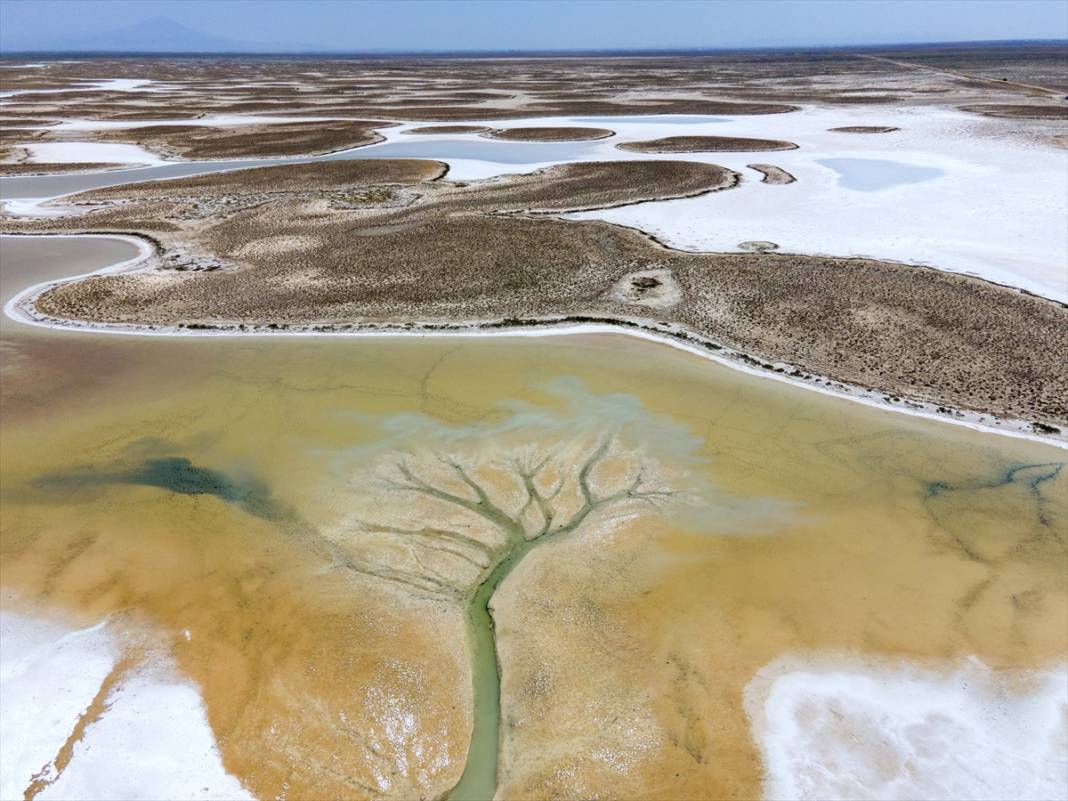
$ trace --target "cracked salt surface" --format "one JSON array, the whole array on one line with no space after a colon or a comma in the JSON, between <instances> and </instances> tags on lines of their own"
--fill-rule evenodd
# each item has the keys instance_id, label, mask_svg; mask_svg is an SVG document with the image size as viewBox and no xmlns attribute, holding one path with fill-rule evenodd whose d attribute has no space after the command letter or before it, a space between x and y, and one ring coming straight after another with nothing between
<instances>
[{"instance_id":1,"label":"cracked salt surface","mask_svg":"<svg viewBox=\"0 0 1068 801\"><path fill-rule=\"evenodd\" d=\"M1043 673L1008 675L995 672L973 658L953 672L936 672L909 665L812 664L798 659L782 659L761 670L746 689L746 705L765 764L764 798L786 801L797 799L1007 799L1064 799L1068 794L1068 674L1065 666Z\"/></svg>"},{"instance_id":2,"label":"cracked salt surface","mask_svg":"<svg viewBox=\"0 0 1068 801\"><path fill-rule=\"evenodd\" d=\"M105 682L119 667L124 645L107 627L106 621L80 631L60 623L4 610L0 615L0 798L22 798L35 779L45 782L35 798L98 801L109 799L252 799L239 781L225 771L197 687L182 679L169 659L160 657L145 660L124 673L105 698L102 712L94 719L89 715L80 740L74 737L81 716L90 708ZM69 764L57 758L72 739Z\"/></svg>"}]
</instances>

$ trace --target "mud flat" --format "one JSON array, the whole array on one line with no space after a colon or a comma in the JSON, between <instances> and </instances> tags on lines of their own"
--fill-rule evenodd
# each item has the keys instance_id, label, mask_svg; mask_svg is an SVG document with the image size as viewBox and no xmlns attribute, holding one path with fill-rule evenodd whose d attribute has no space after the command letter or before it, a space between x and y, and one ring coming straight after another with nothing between
<instances>
[{"instance_id":1,"label":"mud flat","mask_svg":"<svg viewBox=\"0 0 1068 801\"><path fill-rule=\"evenodd\" d=\"M793 183L797 180L793 175L780 167L768 164L754 164L747 165L749 168L762 173L762 182L766 184L775 185L784 185Z\"/></svg>"},{"instance_id":2,"label":"mud flat","mask_svg":"<svg viewBox=\"0 0 1068 801\"><path fill-rule=\"evenodd\" d=\"M646 205L640 209L592 212L599 218L642 229L675 248L719 252L736 250L740 241L775 241L784 252L865 256L925 265L975 275L1063 301L1068 300L1061 266L1068 255L1068 240L1062 231L1066 197L1059 185L1062 151L1049 146L1055 125L1036 121L1007 128L1005 122L931 106L906 108L813 108L800 115L766 115L757 120L698 117L552 118L545 125L594 125L619 131L617 140L569 143L513 143L468 137L409 137L386 131L388 141L324 158L432 158L448 161L452 180L474 180L543 167L548 163L640 157L611 147L616 141L649 139L696 130L695 125L715 126L709 130L740 136L754 134L804 143L800 150L776 153L775 163L800 179L791 191L768 195L757 181L746 181L737 193L713 194L684 203ZM252 166L246 161L174 163L127 173L34 178L0 177L4 199L48 197L112 184ZM920 176L938 176L909 186L897 180L905 168L882 164L887 180L853 189L819 160L852 156L922 168ZM894 124L903 130L883 137L829 133L827 128L847 124ZM716 161L745 173L745 154L671 154L658 157ZM997 206L1000 223L996 228L980 224ZM820 223L828 214L847 223L829 230ZM31 204L6 204L35 214ZM975 199L966 205L957 201L963 195Z\"/></svg>"},{"instance_id":3,"label":"mud flat","mask_svg":"<svg viewBox=\"0 0 1068 801\"><path fill-rule=\"evenodd\" d=\"M122 203L82 217L5 224L8 231L139 231L153 238L162 253L190 254L191 270L160 268L69 283L43 291L25 311L59 323L199 330L324 330L518 324L528 321L614 321L658 331L704 347L733 349L772 372L812 375L882 393L887 402L969 410L1058 429L1068 423L1068 369L1058 355L1068 352L1068 309L1063 305L968 277L887 262L766 253L706 254L673 251L639 232L601 223L565 221L532 213L607 206L717 190L732 190L734 173L712 165L674 161L564 165L530 175L457 185L434 178L443 169L432 162L372 161L294 165L108 189L71 199L82 204ZM620 301L612 287L647 270L667 271L680 293L678 302L661 308ZM212 195L221 211L196 208ZM205 259L221 268L200 271Z\"/></svg>"},{"instance_id":4,"label":"mud flat","mask_svg":"<svg viewBox=\"0 0 1068 801\"><path fill-rule=\"evenodd\" d=\"M18 162L16 163L0 163L0 175L24 176L71 173L96 172L107 170L121 169L129 165L105 163L52 163Z\"/></svg>"},{"instance_id":5,"label":"mud flat","mask_svg":"<svg viewBox=\"0 0 1068 801\"><path fill-rule=\"evenodd\" d=\"M614 135L614 131L608 129L598 128L566 127L519 127L515 128L493 129L482 135L488 138L510 141L533 142L550 142L587 141L609 138Z\"/></svg>"},{"instance_id":6,"label":"mud flat","mask_svg":"<svg viewBox=\"0 0 1068 801\"><path fill-rule=\"evenodd\" d=\"M615 146L620 149L634 152L667 154L674 153L738 152L777 151L798 149L798 145L789 141L739 137L711 136L672 136L659 139L633 142L622 142Z\"/></svg>"},{"instance_id":7,"label":"mud flat","mask_svg":"<svg viewBox=\"0 0 1068 801\"><path fill-rule=\"evenodd\" d=\"M31 616L43 605L81 632L105 620L115 657L132 657L146 629L182 688L181 732L196 731L200 782L169 785L175 796L189 787L214 787L214 797L755 798L766 792L765 767L781 785L806 775L804 759L839 747L838 728L807 729L802 740L782 726L806 703L821 720L846 708L852 737L867 743L916 723L898 691L943 711L927 688L953 691L954 742L995 737L995 747L1027 751L1034 776L1054 779L1063 746L1047 726L1062 698L1044 677L1066 658L1065 587L1059 557L1067 512L1062 450L845 403L695 359L689 354L606 333L555 338L109 337L38 331L7 340L2 384L5 512L0 524L0 584L10 609ZM110 787L143 775L141 767L102 775L96 755L135 711L158 700L156 685L114 680L115 703L101 710L84 741L93 747L57 763L60 788L91 775ZM885 775L884 751L848 752L864 791L912 780L916 786L969 772L986 776L971 752L954 753L954 769L923 763L922 771ZM81 654L75 685L90 694L108 667L86 639L35 677L42 688L68 687L69 664ZM76 725L75 713L57 719L43 757L18 764L15 796L23 791ZM850 688L867 674L883 689L865 696L882 714L866 718ZM21 732L41 732L41 716L19 704ZM528 544L517 549L503 533L522 520ZM456 785L472 766L489 766L482 783ZM155 776L141 784L144 797L168 796ZM792 654L832 654L832 661L777 661ZM991 667L957 680L973 658ZM749 703L771 698L767 722Z\"/></svg>"},{"instance_id":8,"label":"mud flat","mask_svg":"<svg viewBox=\"0 0 1068 801\"><path fill-rule=\"evenodd\" d=\"M426 126L410 128L403 131L404 134L419 135L469 134L477 134L486 132L490 130L488 127L476 125L440 125L436 126Z\"/></svg>"},{"instance_id":9,"label":"mud flat","mask_svg":"<svg viewBox=\"0 0 1068 801\"><path fill-rule=\"evenodd\" d=\"M179 125L145 126L128 129L114 129L96 132L95 137L104 141L133 143L165 157L200 160L313 155L333 152L375 143L384 139L376 130L391 126L389 122L358 120L329 121L258 124L248 124L235 127L213 127L202 125Z\"/></svg>"},{"instance_id":10,"label":"mud flat","mask_svg":"<svg viewBox=\"0 0 1068 801\"><path fill-rule=\"evenodd\" d=\"M874 134L888 133L900 130L900 128L893 126L843 126L829 129L829 131L839 133Z\"/></svg>"},{"instance_id":11,"label":"mud flat","mask_svg":"<svg viewBox=\"0 0 1068 801\"><path fill-rule=\"evenodd\" d=\"M1053 436L1067 416L1066 313L1064 306L976 279L881 260L752 253L680 253L640 230L558 217L571 209L633 208L639 226L689 203L752 196L794 198L821 180L852 203L883 209L870 185L843 187L853 162L820 165L809 146L777 157L799 186L775 191L739 178L746 156L720 165L669 159L565 165L486 181L454 181L436 159L282 166L100 190L54 204L53 210L97 210L60 221L4 220L3 231L124 233L128 240L2 237L4 293L14 295L3 326L3 514L0 518L3 797L495 798L1056 797L1068 781L1063 672L1068 661L1068 464L1061 448L886 411L940 414L954 422L996 421L956 405L1009 410L1032 436ZM829 103L872 105L891 97L942 99L991 90L868 58L734 55L728 80L721 59L351 63L105 61L135 77L62 94L96 113L146 116L158 107L414 109L422 115L605 102L625 90L633 112L702 102L696 90L747 101L829 96ZM67 79L100 77L97 61L23 78L17 88L61 88ZM819 153L896 173L911 160L884 153ZM793 138L789 117L726 131ZM732 233L758 249L775 230ZM846 394L878 410L797 388ZM111 270L71 280L72 274L110 263ZM952 159L910 166L952 171Z\"/></svg>"},{"instance_id":12,"label":"mud flat","mask_svg":"<svg viewBox=\"0 0 1068 801\"><path fill-rule=\"evenodd\" d=\"M959 110L986 116L1012 119L1068 121L1068 107L1062 105L1058 106L1048 105L979 104L962 106Z\"/></svg>"},{"instance_id":13,"label":"mud flat","mask_svg":"<svg viewBox=\"0 0 1068 801\"><path fill-rule=\"evenodd\" d=\"M877 57L841 50L822 53L734 54L650 58L637 61L620 58L464 60L406 61L401 76L395 66L378 61L267 61L255 63L196 63L181 59L140 59L135 62L102 58L50 64L47 69L4 69L5 88L16 94L4 99L4 115L43 119L53 115L133 120L220 113L322 113L366 119L465 121L584 114L611 115L672 114L763 115L796 111L800 103L860 109L895 104L943 105L990 104L1041 94L1060 100L1064 95L1063 54L1036 44L1000 52L981 47L957 53L950 68L916 69L932 59L926 53L885 51ZM136 72L144 77L102 81L100 75L129 75ZM1009 76L1012 82L993 81L988 76Z\"/></svg>"}]
</instances>

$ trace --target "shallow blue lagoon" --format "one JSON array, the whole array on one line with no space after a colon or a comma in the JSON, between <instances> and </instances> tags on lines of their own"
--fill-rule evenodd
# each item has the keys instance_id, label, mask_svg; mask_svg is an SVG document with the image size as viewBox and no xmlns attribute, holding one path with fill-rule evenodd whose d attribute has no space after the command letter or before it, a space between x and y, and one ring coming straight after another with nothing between
<instances>
[{"instance_id":1,"label":"shallow blue lagoon","mask_svg":"<svg viewBox=\"0 0 1068 801\"><path fill-rule=\"evenodd\" d=\"M500 141L486 138L472 139L440 139L435 137L427 140L407 141L397 140L330 155L327 160L361 158L371 159L394 158L456 159L476 160L504 164L534 164L553 161L569 161L593 157L599 141L555 142L522 142Z\"/></svg>"},{"instance_id":2,"label":"shallow blue lagoon","mask_svg":"<svg viewBox=\"0 0 1068 801\"><path fill-rule=\"evenodd\" d=\"M917 166L891 160L856 158L833 158L829 159L817 159L818 163L835 171L839 175L838 184L847 189L872 192L897 186L923 182L943 176L945 171L935 168Z\"/></svg>"}]
</instances>

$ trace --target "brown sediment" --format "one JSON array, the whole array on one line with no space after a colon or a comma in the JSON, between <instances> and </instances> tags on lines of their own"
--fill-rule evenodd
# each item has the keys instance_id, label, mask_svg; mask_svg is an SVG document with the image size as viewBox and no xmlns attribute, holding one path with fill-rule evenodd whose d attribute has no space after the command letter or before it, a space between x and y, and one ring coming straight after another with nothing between
<instances>
[{"instance_id":1,"label":"brown sediment","mask_svg":"<svg viewBox=\"0 0 1068 801\"><path fill-rule=\"evenodd\" d=\"M384 139L374 130L392 125L388 122L361 120L328 121L237 125L232 127L216 127L189 125L164 125L93 132L93 138L101 141L134 143L163 156L187 159L215 159L312 155L337 151L374 143Z\"/></svg>"},{"instance_id":2,"label":"brown sediment","mask_svg":"<svg viewBox=\"0 0 1068 801\"><path fill-rule=\"evenodd\" d=\"M1045 99L1068 88L1063 76L1063 48L1036 44L1007 47L935 48L928 51L902 48L856 53L844 50L750 54L739 53L634 59L614 57L503 59L490 61L453 59L291 61L286 59L206 62L186 59L86 59L70 64L53 63L43 71L4 70L5 89L66 88L76 81L107 75L144 77L172 84L152 91L125 92L87 89L61 94L17 95L7 99L2 115L41 119L53 116L140 120L241 113L338 115L366 119L487 120L537 116L643 114L754 114L790 112L798 103L847 104L923 103L950 106L996 103L1012 95ZM316 74L300 77L306 69Z\"/></svg>"},{"instance_id":3,"label":"brown sediment","mask_svg":"<svg viewBox=\"0 0 1068 801\"><path fill-rule=\"evenodd\" d=\"M110 697L124 679L138 664L142 657L136 650L123 654L104 679L90 703L81 713L67 738L53 759L36 774L24 792L24 801L33 801L45 789L61 777L74 755L74 749L84 738L87 729L98 721L106 712L110 702Z\"/></svg>"},{"instance_id":4,"label":"brown sediment","mask_svg":"<svg viewBox=\"0 0 1068 801\"><path fill-rule=\"evenodd\" d=\"M42 163L28 162L6 163L0 162L0 175L24 176L66 173L90 172L127 168L135 165L125 164L99 163Z\"/></svg>"},{"instance_id":5,"label":"brown sediment","mask_svg":"<svg viewBox=\"0 0 1068 801\"><path fill-rule=\"evenodd\" d=\"M47 119L28 117L8 117L0 120L0 126L7 128L34 128L42 126L50 126L60 121L56 119Z\"/></svg>"},{"instance_id":6,"label":"brown sediment","mask_svg":"<svg viewBox=\"0 0 1068 801\"><path fill-rule=\"evenodd\" d=\"M0 146L9 148L35 141L43 141L47 139L47 135L43 131L13 127L4 127L0 129Z\"/></svg>"},{"instance_id":7,"label":"brown sediment","mask_svg":"<svg viewBox=\"0 0 1068 801\"><path fill-rule=\"evenodd\" d=\"M531 142L555 142L580 141L604 139L615 135L614 131L601 128L579 127L525 127L519 128L493 129L482 135L488 138L510 141Z\"/></svg>"},{"instance_id":8,"label":"brown sediment","mask_svg":"<svg viewBox=\"0 0 1068 801\"><path fill-rule=\"evenodd\" d=\"M766 768L752 739L735 734L751 726L742 702L752 675L784 653L880 653L893 660L952 661L954 652L978 655L989 664L1003 664L1017 613L1008 576L1022 565L1007 553L1027 540L1029 524L1011 522L985 503L982 513L965 511L969 502L982 504L982 490L954 493L953 501L909 502L908 507L941 508L928 524L938 532L928 538L913 532L896 541L892 524L861 510L857 515L895 545L870 551L849 547L853 535L838 520L829 529L762 537L747 529L709 545L696 534L668 532L650 520L616 528L607 553L594 535L581 535L532 555L496 599L505 721L499 796L520 801L583 795L575 789L609 787L616 798L759 798ZM1006 549L994 546L996 566L938 548L949 507L962 516L949 525L954 532L976 525L959 547L994 541L993 520L1008 522ZM901 596L900 587L866 579L880 562L918 591ZM662 574L648 566L649 542L659 539L671 554ZM1063 552L1051 528L1043 528L1041 549L1050 557ZM915 442L895 451L894 465L911 462ZM849 497L865 491L836 467L831 471L845 480ZM866 611L894 609L885 622L873 623ZM835 448L839 454L861 445L849 436ZM1043 635L1064 641L1051 625ZM823 560L833 552L840 561L835 567ZM1063 591L1063 579L1055 579L1058 598ZM1063 625L1063 607L1058 608L1056 625ZM1026 592L1041 594L1037 580ZM763 602L743 601L755 592ZM687 619L669 628L662 621ZM1053 464L1037 475L1053 474Z\"/></svg>"},{"instance_id":9,"label":"brown sediment","mask_svg":"<svg viewBox=\"0 0 1068 801\"><path fill-rule=\"evenodd\" d=\"M491 130L485 126L469 125L441 125L439 126L428 126L412 128L404 131L401 133L416 135L457 134L481 133Z\"/></svg>"},{"instance_id":10,"label":"brown sediment","mask_svg":"<svg viewBox=\"0 0 1068 801\"><path fill-rule=\"evenodd\" d=\"M1065 49L1062 42L1049 42L1030 45L1014 44L985 46L949 45L911 50L906 47L885 50L873 56L884 63L915 69L919 68L942 74L959 84L994 92L1018 94L1028 96L1063 96L1068 90L1068 77L1064 72ZM870 50L866 57L871 58Z\"/></svg>"},{"instance_id":11,"label":"brown sediment","mask_svg":"<svg viewBox=\"0 0 1068 801\"><path fill-rule=\"evenodd\" d=\"M32 532L5 518L2 552L5 591L24 590L55 609L73 609L91 619L130 609L169 633L191 630L191 641L179 637L170 650L182 674L196 683L226 768L257 798L276 798L288 791L293 798L366 798L378 793L400 799L441 796L459 779L470 730L471 700L460 688L470 686L462 614L437 600L399 592L378 581L335 567L312 551L287 521L259 519L209 495L192 496L142 488L132 490L133 505L120 508L92 505L87 515L49 514L47 504L30 514L49 532L50 547L36 547ZM407 715L412 731L402 742L389 738L398 716ZM87 546L72 547L93 526L101 533ZM109 450L109 470L130 456ZM119 552L118 532L138 532ZM96 701L87 712L87 724L100 707ZM179 563L164 571L168 556ZM139 524L133 510L145 515Z\"/></svg>"},{"instance_id":12,"label":"brown sediment","mask_svg":"<svg viewBox=\"0 0 1068 801\"><path fill-rule=\"evenodd\" d=\"M616 147L623 150L644 153L661 153L740 152L775 151L798 149L798 144L782 140L770 140L754 138L706 136L673 136L652 140L618 143Z\"/></svg>"},{"instance_id":13,"label":"brown sediment","mask_svg":"<svg viewBox=\"0 0 1068 801\"><path fill-rule=\"evenodd\" d=\"M960 110L992 117L1014 119L1047 120L1061 121L1068 120L1068 106L1062 105L1050 105L994 104L960 105Z\"/></svg>"},{"instance_id":14,"label":"brown sediment","mask_svg":"<svg viewBox=\"0 0 1068 801\"><path fill-rule=\"evenodd\" d=\"M757 171L763 174L762 182L767 184L776 185L783 185L792 183L797 180L793 175L782 168L774 165L754 163L746 166L749 168Z\"/></svg>"},{"instance_id":15,"label":"brown sediment","mask_svg":"<svg viewBox=\"0 0 1068 801\"><path fill-rule=\"evenodd\" d=\"M129 325L181 325L204 328L396 325L420 321L456 325L490 320L550 317L628 319L636 309L606 294L625 275L646 270L668 270L681 291L681 301L667 309L639 308L648 325L679 326L697 336L751 355L759 363L784 363L853 385L960 408L1063 426L1068 416L1068 312L1064 305L966 276L882 261L764 253L707 254L673 251L642 233L603 223L534 218L522 214L597 207L727 188L736 180L732 172L708 165L668 161L564 165L534 174L460 185L420 178L441 170L431 162L372 161L295 165L101 190L76 197L75 202L127 201L84 218L6 222L7 231L139 231L157 238L166 251L187 242L237 268L191 273L162 270L90 278L50 289L37 299L37 312L50 317ZM356 200L343 210L332 206L331 195L367 168L378 182L411 187L415 194L401 208ZM217 218L190 213L190 198L213 193L237 198L236 208ZM255 197L239 191L244 179L259 185Z\"/></svg>"},{"instance_id":16,"label":"brown sediment","mask_svg":"<svg viewBox=\"0 0 1068 801\"><path fill-rule=\"evenodd\" d=\"M831 132L869 134L887 133L900 130L900 128L893 126L843 126L827 129Z\"/></svg>"},{"instance_id":17,"label":"brown sediment","mask_svg":"<svg viewBox=\"0 0 1068 801\"><path fill-rule=\"evenodd\" d=\"M417 412L458 429L509 420L508 402L555 408L540 386L553 376L579 376L596 400L617 399L677 422L700 443L695 459L680 461L663 441L623 443L671 487L686 478L715 488L699 519L643 504L636 515L606 515L529 553L493 600L501 669L500 797L711 798L759 798L762 767L741 699L752 674L783 653L862 651L876 660L917 660L938 670L972 655L997 668L1035 668L1063 658L1065 646L1063 548L1066 472L1051 465L1016 474L1006 467L1064 460L1050 447L883 415L704 365L652 343L600 335L554 340L342 341L325 338L204 340L45 336L71 350L60 358L44 341L38 363L53 372L88 372L83 364L140 362L133 374L94 381L82 394L44 394L32 368L0 384L5 399L17 383L43 407L33 424L4 417L5 487L2 546L4 588L95 620L115 609L132 610L172 636L174 659L200 691L226 767L257 797L336 798L442 798L460 774L470 729L470 686L461 603L423 593L402 582L421 570L423 579L461 583L473 572L464 561L413 544L442 545L451 530L486 551L499 543L491 526L448 505L416 501L335 455L381 446L380 433L354 421ZM562 458L579 446L569 432L522 428L514 436L414 437L420 452L382 452L383 468L403 462L426 481L449 474L439 454L459 461L503 509L522 508L521 487L497 477L527 447ZM112 475L160 453L182 455L231 479L234 459L253 458L273 510L291 503L295 513L270 521L215 496L116 483L95 490L39 478ZM364 573L332 565L305 547L298 511ZM626 478L621 462L593 478L598 491ZM427 536L371 532L360 521L393 524ZM558 477L548 474L537 486L550 493Z\"/></svg>"},{"instance_id":18,"label":"brown sediment","mask_svg":"<svg viewBox=\"0 0 1068 801\"><path fill-rule=\"evenodd\" d=\"M734 172L716 165L677 161L590 162L555 166L521 176L468 183L439 181L447 172L447 165L438 161L401 159L327 161L216 173L168 182L152 182L105 188L90 193L102 203L124 200L168 201L174 198L236 198L275 194L280 199L304 192L328 194L379 185L417 186L426 193L419 205L420 211L465 212L555 212L604 207L698 194L732 187L738 178ZM414 223L422 221L422 214L415 217L390 215L360 218L353 231L397 220Z\"/></svg>"},{"instance_id":19,"label":"brown sediment","mask_svg":"<svg viewBox=\"0 0 1068 801\"><path fill-rule=\"evenodd\" d=\"M388 119L419 121L484 120L502 120L534 117L631 115L636 114L670 114L749 115L785 113L796 110L796 106L781 104L704 101L700 99L672 98L652 98L641 102L576 100L549 102L535 102L507 107L485 106L436 106L431 104L416 106L399 106L386 103L380 106L365 106L334 110L346 116L378 114Z\"/></svg>"}]
</instances>

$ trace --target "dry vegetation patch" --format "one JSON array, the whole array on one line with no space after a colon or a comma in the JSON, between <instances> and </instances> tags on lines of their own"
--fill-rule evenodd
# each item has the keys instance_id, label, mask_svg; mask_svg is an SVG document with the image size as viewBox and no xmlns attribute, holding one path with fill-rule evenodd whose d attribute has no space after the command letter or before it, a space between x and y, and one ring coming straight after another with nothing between
<instances>
[{"instance_id":1,"label":"dry vegetation patch","mask_svg":"<svg viewBox=\"0 0 1068 801\"><path fill-rule=\"evenodd\" d=\"M294 114L392 120L501 120L535 116L669 114L735 115L796 111L796 103L867 105L903 102L954 106L1013 102L1014 96L1032 104L1064 94L1064 47L1020 45L1007 47L907 48L862 53L834 50L815 52L739 53L634 59L617 57L496 59L329 59L319 60L253 59L208 61L188 58L102 58L50 63L45 70L4 70L4 90L76 88L62 94L21 94L7 99L4 116L145 120L241 113ZM152 91L109 91L90 88L101 76L158 80ZM916 69L922 63L934 69Z\"/></svg>"},{"instance_id":2,"label":"dry vegetation patch","mask_svg":"<svg viewBox=\"0 0 1068 801\"><path fill-rule=\"evenodd\" d=\"M131 166L126 164L96 163L47 163L19 162L17 163L0 163L0 175L7 176L22 176L85 172L92 172L115 169Z\"/></svg>"},{"instance_id":3,"label":"dry vegetation patch","mask_svg":"<svg viewBox=\"0 0 1068 801\"><path fill-rule=\"evenodd\" d=\"M102 201L161 199L178 196L219 197L261 194L265 193L292 194L309 191L343 191L384 184L412 184L440 179L447 171L446 165L437 161L413 159L389 159L355 160L342 159L227 171L165 181L149 182L102 188L76 197L80 199L91 198Z\"/></svg>"},{"instance_id":4,"label":"dry vegetation patch","mask_svg":"<svg viewBox=\"0 0 1068 801\"><path fill-rule=\"evenodd\" d=\"M758 163L746 165L748 168L762 173L762 182L771 185L784 185L796 182L796 179L792 174L782 168L775 165Z\"/></svg>"},{"instance_id":5,"label":"dry vegetation patch","mask_svg":"<svg viewBox=\"0 0 1068 801\"><path fill-rule=\"evenodd\" d=\"M643 319L642 325L681 324L694 333L753 355L758 361L790 363L842 381L955 406L1062 425L1068 418L1068 312L1063 305L965 276L885 262L765 253L705 254L667 250L642 233L599 222L576 222L524 213L594 207L728 187L737 179L729 169L684 162L622 162L564 165L540 172L460 185L436 179L444 169L434 162L371 160L292 165L101 190L74 198L75 202L126 201L85 217L5 223L9 230L141 231L157 240L165 251L187 243L239 269L146 272L95 277L54 288L38 298L40 312L59 318L129 324L213 326L344 327L378 324L401 327L420 321L446 326L495 321L498 325L549 318L620 320ZM185 214L189 196L239 202L235 211L191 218ZM650 289L633 280L672 278L671 303L643 303ZM338 209L330 203L340 192L369 197L371 202ZM412 192L403 207L380 203L378 186L386 193ZM631 300L614 290L625 284L638 292Z\"/></svg>"},{"instance_id":6,"label":"dry vegetation patch","mask_svg":"<svg viewBox=\"0 0 1068 801\"><path fill-rule=\"evenodd\" d=\"M383 137L375 132L376 128L388 127L391 123L380 121L355 120L243 125L231 127L215 127L191 125L163 125L95 132L98 140L135 143L164 156L194 160L312 155L337 151L382 141Z\"/></svg>"},{"instance_id":7,"label":"dry vegetation patch","mask_svg":"<svg viewBox=\"0 0 1068 801\"><path fill-rule=\"evenodd\" d=\"M901 129L894 126L843 126L827 129L832 132L864 134L874 134L894 132Z\"/></svg>"},{"instance_id":8,"label":"dry vegetation patch","mask_svg":"<svg viewBox=\"0 0 1068 801\"><path fill-rule=\"evenodd\" d=\"M28 117L13 117L0 120L0 126L7 128L34 128L53 125L58 121L54 119L48 119Z\"/></svg>"},{"instance_id":9,"label":"dry vegetation patch","mask_svg":"<svg viewBox=\"0 0 1068 801\"><path fill-rule=\"evenodd\" d=\"M439 126L428 126L413 128L403 131L404 134L421 135L464 134L474 134L488 132L490 129L484 126L470 125L441 125Z\"/></svg>"},{"instance_id":10,"label":"dry vegetation patch","mask_svg":"<svg viewBox=\"0 0 1068 801\"><path fill-rule=\"evenodd\" d=\"M1007 104L981 104L960 106L960 110L992 117L1015 119L1045 120L1068 121L1068 106Z\"/></svg>"},{"instance_id":11,"label":"dry vegetation patch","mask_svg":"<svg viewBox=\"0 0 1068 801\"><path fill-rule=\"evenodd\" d=\"M797 144L782 140L771 140L754 138L708 136L672 136L659 139L618 143L617 148L633 152L665 154L711 152L751 152L788 150L797 149Z\"/></svg>"},{"instance_id":12,"label":"dry vegetation patch","mask_svg":"<svg viewBox=\"0 0 1068 801\"><path fill-rule=\"evenodd\" d=\"M530 174L474 183L457 189L442 188L438 201L450 210L475 210L485 213L514 211L555 212L610 207L654 200L692 196L733 187L740 178L735 172L717 165L679 161L634 161L630 162L588 162L553 166Z\"/></svg>"},{"instance_id":13,"label":"dry vegetation patch","mask_svg":"<svg viewBox=\"0 0 1068 801\"><path fill-rule=\"evenodd\" d=\"M491 130L482 135L488 138L510 141L531 142L553 142L580 141L604 139L613 136L615 132L607 129L590 127L523 127Z\"/></svg>"}]
</instances>

